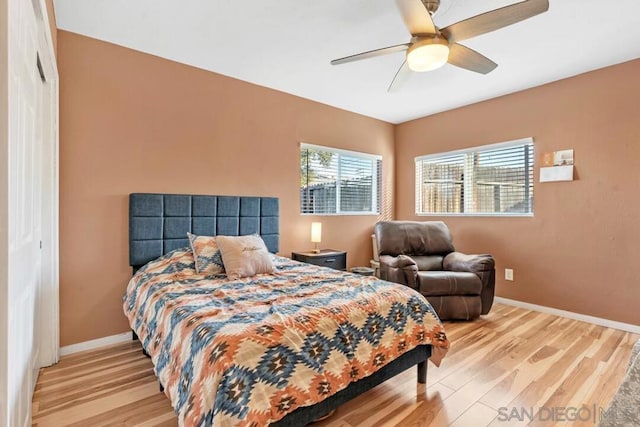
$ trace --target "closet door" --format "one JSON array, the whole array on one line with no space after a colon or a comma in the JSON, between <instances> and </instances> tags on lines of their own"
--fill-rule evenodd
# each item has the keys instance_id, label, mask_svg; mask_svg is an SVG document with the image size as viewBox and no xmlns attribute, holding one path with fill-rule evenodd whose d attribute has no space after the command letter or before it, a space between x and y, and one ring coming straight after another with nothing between
<instances>
[{"instance_id":1,"label":"closet door","mask_svg":"<svg viewBox=\"0 0 640 427\"><path fill-rule=\"evenodd\" d=\"M38 346L34 332L37 322L36 298L41 274L41 213L42 185L41 173L42 165L42 129L41 108L43 83L38 66L38 26L32 3L28 0L9 0L8 5L9 26L8 30L9 61L8 72L9 76L8 171L8 205L9 211L8 256L7 365L8 386L7 407L10 426L27 426L31 424L31 401L34 379L38 366Z\"/></svg>"}]
</instances>

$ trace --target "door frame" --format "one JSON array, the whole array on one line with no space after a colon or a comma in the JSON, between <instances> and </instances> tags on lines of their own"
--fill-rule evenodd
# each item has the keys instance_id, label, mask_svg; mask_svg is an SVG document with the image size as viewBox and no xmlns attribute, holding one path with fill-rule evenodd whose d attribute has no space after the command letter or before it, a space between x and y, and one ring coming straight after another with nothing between
<instances>
[{"instance_id":1,"label":"door frame","mask_svg":"<svg viewBox=\"0 0 640 427\"><path fill-rule=\"evenodd\" d=\"M7 334L8 290L8 172L8 125L9 119L8 110L8 2L3 1L0 5L0 306L0 424L8 424L8 409L6 405L8 393L8 371Z\"/></svg>"},{"instance_id":2,"label":"door frame","mask_svg":"<svg viewBox=\"0 0 640 427\"><path fill-rule=\"evenodd\" d=\"M37 327L38 334L35 338L40 346L38 367L49 366L58 362L59 358L59 77L53 39L50 29L45 0L33 1L38 27L38 52L46 81L43 86L42 101L42 119L45 125L43 129L42 200L42 229L41 278L37 304L40 316Z\"/></svg>"}]
</instances>

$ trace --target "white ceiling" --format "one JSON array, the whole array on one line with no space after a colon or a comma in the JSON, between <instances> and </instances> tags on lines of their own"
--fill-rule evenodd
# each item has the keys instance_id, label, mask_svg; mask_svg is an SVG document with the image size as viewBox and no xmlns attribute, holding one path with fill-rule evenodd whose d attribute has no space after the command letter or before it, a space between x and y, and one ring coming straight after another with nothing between
<instances>
[{"instance_id":1,"label":"white ceiling","mask_svg":"<svg viewBox=\"0 0 640 427\"><path fill-rule=\"evenodd\" d=\"M188 0L54 0L58 28L120 45L394 123L398 123L513 92L640 57L640 0L551 0L548 12L504 29L462 42L498 63L499 67L489 75L481 75L449 65L432 72L414 73L399 92L387 93L386 89L403 60L404 52L332 67L329 60L365 51L406 42L410 37L392 0ZM441 27L474 15L517 2L513 0L443 0L440 9L433 19Z\"/></svg>"}]
</instances>

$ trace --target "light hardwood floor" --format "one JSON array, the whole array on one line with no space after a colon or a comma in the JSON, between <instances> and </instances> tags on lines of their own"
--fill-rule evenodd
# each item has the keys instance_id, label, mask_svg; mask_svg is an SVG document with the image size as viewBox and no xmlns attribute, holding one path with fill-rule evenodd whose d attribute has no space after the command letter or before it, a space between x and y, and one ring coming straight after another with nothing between
<instances>
[{"instance_id":1,"label":"light hardwood floor","mask_svg":"<svg viewBox=\"0 0 640 427\"><path fill-rule=\"evenodd\" d=\"M593 408L605 407L620 383L637 335L551 315L503 305L495 304L491 314L473 322L446 322L445 327L452 346L439 369L430 364L427 386L416 384L416 369L410 369L340 407L332 417L313 426L441 426L582 425L594 425L593 418L581 423L548 421L553 407L557 418L561 418L563 409L585 405L591 409L579 412L580 418L593 417ZM41 370L33 400L33 424L39 426L100 426L104 425L141 426L175 426L176 420L167 398L159 392L150 360L141 354L139 343L134 342L77 354L62 358L59 364ZM523 410L534 415L531 423ZM517 422L516 412L527 422Z\"/></svg>"}]
</instances>

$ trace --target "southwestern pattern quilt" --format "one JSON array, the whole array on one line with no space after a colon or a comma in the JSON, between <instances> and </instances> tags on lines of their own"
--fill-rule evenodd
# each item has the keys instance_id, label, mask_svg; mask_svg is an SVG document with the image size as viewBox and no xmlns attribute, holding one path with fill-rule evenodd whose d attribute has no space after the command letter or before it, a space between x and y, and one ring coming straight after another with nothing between
<instances>
[{"instance_id":1,"label":"southwestern pattern quilt","mask_svg":"<svg viewBox=\"0 0 640 427\"><path fill-rule=\"evenodd\" d=\"M351 383L371 374L402 354L422 344L432 344L432 361L438 365L449 345L442 326L431 306L420 294L405 286L276 257L277 273L232 280L223 275L211 276L196 273L192 251L186 248L173 251L142 267L129 282L123 304L125 313L155 365L155 371L177 413L181 426L235 425L262 426L280 419L300 406L310 406L345 388Z\"/></svg>"}]
</instances>

